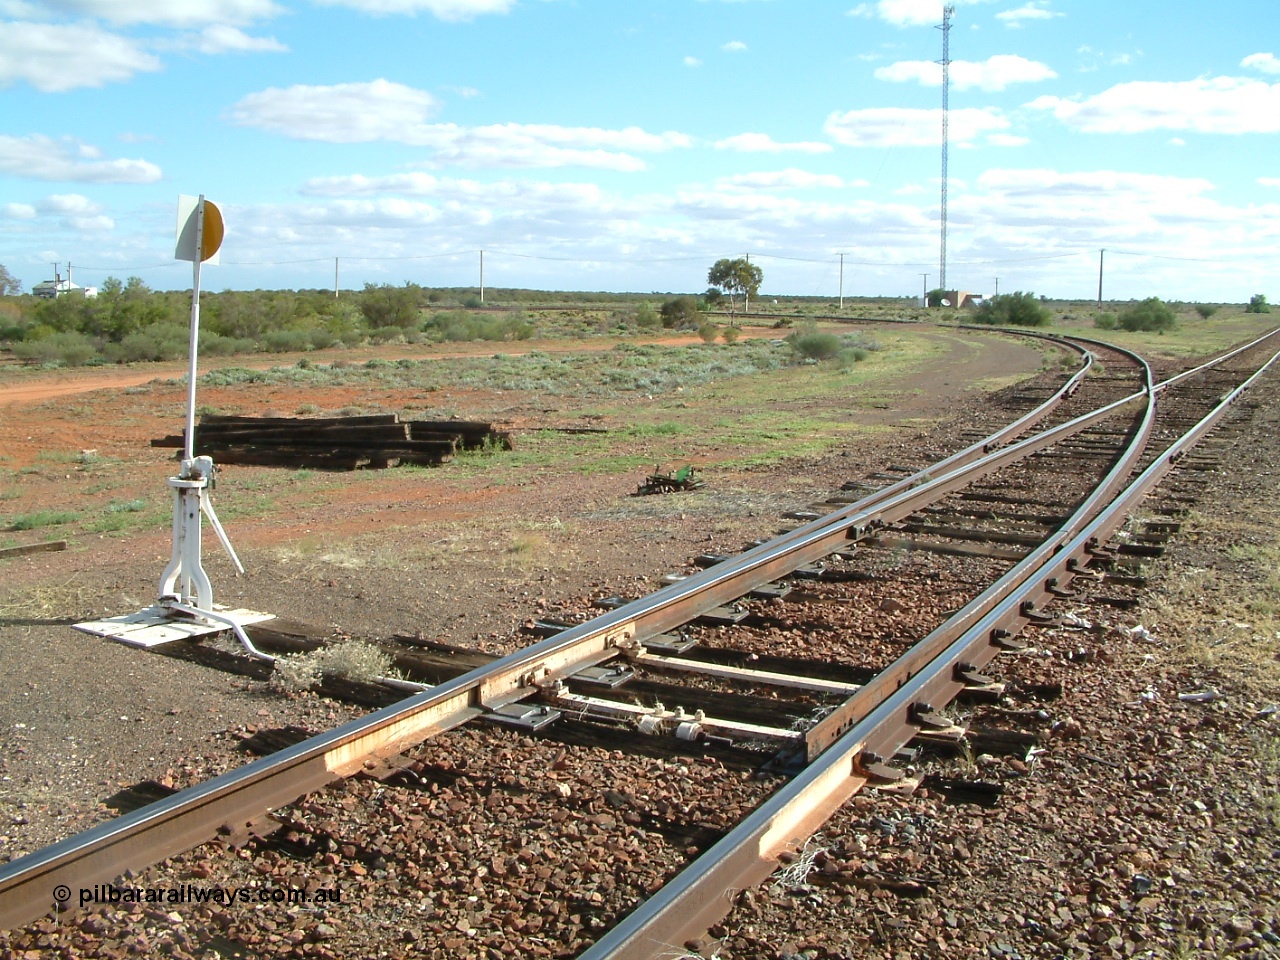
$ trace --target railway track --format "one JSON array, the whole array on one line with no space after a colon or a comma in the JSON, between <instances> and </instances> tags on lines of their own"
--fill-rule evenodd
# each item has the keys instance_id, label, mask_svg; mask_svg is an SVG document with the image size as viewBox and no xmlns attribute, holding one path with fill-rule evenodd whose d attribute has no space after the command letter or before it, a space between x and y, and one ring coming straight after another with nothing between
<instances>
[{"instance_id":1,"label":"railway track","mask_svg":"<svg viewBox=\"0 0 1280 960\"><path fill-rule=\"evenodd\" d=\"M732 906L723 892L757 882L777 867L777 854L804 838L863 784L909 784L902 760L916 743L955 743L965 733L946 712L957 696L997 696L999 683L981 673L1002 650L1016 650L1022 625L1050 620L1049 602L1072 594L1072 577L1093 577L1118 558L1107 542L1148 489L1212 424L1204 411L1241 380L1203 370L1154 384L1141 362L1093 345L1106 358L1104 377L1075 377L1019 421L930 466L869 490L860 487L822 508L799 512L800 526L732 557L714 557L646 598L612 600L613 609L583 622L542 623L549 636L527 648L454 677L331 733L290 745L242 768L0 868L0 927L15 927L50 909L49 890L105 882L228 831L239 843L255 833L286 835L274 858L325 859L403 878L416 857L438 862L445 883L451 857L393 842L394 833L430 832L404 810L446 792L445 811L478 798L546 794L605 835L621 822L657 839L599 845L597 855L615 866L574 913L516 934L536 955L544 938L584 957L654 956L699 936ZM482 735L509 753L524 733L456 730L482 714L540 734L540 746L512 784L498 762L467 764ZM532 870L545 889L558 872L524 841L514 854L490 857L479 880ZM374 800L399 812L399 831L367 822L348 830L333 819L351 796ZM601 799L579 796L581 785L607 782L609 759L664 795L651 809L631 792L599 787ZM263 816L339 778L363 775L266 822ZM672 797L691 776L700 777L693 810L671 816ZM910 611L922 591L907 587L923 566L932 577L929 609ZM464 948L485 926L464 912L451 926ZM470 863L476 851L437 833L432 842ZM648 750L645 762L616 756L616 745ZM636 880L617 864L653 860ZM1218 365L1237 368L1258 346ZM706 756L697 773L672 774ZM518 916L530 903L512 901L507 912ZM741 771L762 768L760 777L743 780Z\"/></svg>"}]
</instances>

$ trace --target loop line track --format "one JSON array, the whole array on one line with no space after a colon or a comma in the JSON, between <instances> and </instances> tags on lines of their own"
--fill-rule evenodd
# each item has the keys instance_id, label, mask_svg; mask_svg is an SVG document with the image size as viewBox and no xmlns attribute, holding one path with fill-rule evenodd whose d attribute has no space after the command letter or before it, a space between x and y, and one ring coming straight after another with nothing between
<instances>
[{"instance_id":1,"label":"loop line track","mask_svg":"<svg viewBox=\"0 0 1280 960\"><path fill-rule=\"evenodd\" d=\"M53 887L104 882L205 842L225 827L241 827L277 807L500 706L537 695L561 678L615 656L851 543L982 477L1065 439L1133 405L1146 403L1143 417L1121 458L1065 525L1026 558L804 735L808 766L582 957L650 957L704 930L730 907L722 892L770 873L772 853L821 822L869 778L863 763L891 755L920 728L911 722L921 705L944 706L964 686L956 666L982 666L1000 651L995 638L1033 616L1037 604L1055 595L1183 452L1218 420L1244 389L1275 361L1274 357L1118 495L1151 435L1156 397L1171 386L1258 345L1278 330L1157 385L1142 359L1144 389L1052 428L1011 443L1080 387L1094 359L1086 347L1044 336L1081 354L1081 366L1053 396L1020 419L922 471L668 587L381 710L0 866L0 929L12 929L47 912Z\"/></svg>"}]
</instances>

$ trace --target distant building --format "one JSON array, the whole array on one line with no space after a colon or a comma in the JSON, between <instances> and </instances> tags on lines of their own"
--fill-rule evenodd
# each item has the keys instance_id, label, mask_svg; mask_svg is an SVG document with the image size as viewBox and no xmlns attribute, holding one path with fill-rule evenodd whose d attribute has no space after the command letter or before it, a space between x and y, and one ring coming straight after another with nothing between
<instances>
[{"instance_id":1,"label":"distant building","mask_svg":"<svg viewBox=\"0 0 1280 960\"><path fill-rule=\"evenodd\" d=\"M960 308L976 308L984 298L982 294L963 291L945 291L942 295L942 305Z\"/></svg>"},{"instance_id":2,"label":"distant building","mask_svg":"<svg viewBox=\"0 0 1280 960\"><path fill-rule=\"evenodd\" d=\"M31 292L33 296L48 299L53 299L60 295L71 293L79 293L86 297L96 297L98 293L98 287L83 287L72 282L69 275L65 279L55 272L55 279L41 282L34 285Z\"/></svg>"}]
</instances>

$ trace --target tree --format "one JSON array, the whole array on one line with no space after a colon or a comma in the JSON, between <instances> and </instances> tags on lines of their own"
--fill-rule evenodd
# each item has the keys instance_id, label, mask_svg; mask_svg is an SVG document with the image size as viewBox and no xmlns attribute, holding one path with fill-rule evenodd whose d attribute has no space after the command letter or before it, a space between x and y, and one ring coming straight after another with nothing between
<instances>
[{"instance_id":1,"label":"tree","mask_svg":"<svg viewBox=\"0 0 1280 960\"><path fill-rule=\"evenodd\" d=\"M1123 330L1134 332L1151 331L1162 331L1173 328L1176 321L1176 316L1172 308L1157 297L1149 297L1139 303L1132 305L1122 312L1119 318L1119 327Z\"/></svg>"},{"instance_id":2,"label":"tree","mask_svg":"<svg viewBox=\"0 0 1280 960\"><path fill-rule=\"evenodd\" d=\"M402 287L383 285L377 286L367 283L359 300L360 309L371 328L399 327L405 329L415 328L420 324L419 307L419 288L409 283Z\"/></svg>"},{"instance_id":3,"label":"tree","mask_svg":"<svg viewBox=\"0 0 1280 960\"><path fill-rule=\"evenodd\" d=\"M1264 294L1254 294L1245 309L1245 313L1261 314L1270 312L1270 307Z\"/></svg>"},{"instance_id":4,"label":"tree","mask_svg":"<svg viewBox=\"0 0 1280 960\"><path fill-rule=\"evenodd\" d=\"M0 263L0 295L17 295L21 293L22 285L21 281L11 275L4 265Z\"/></svg>"},{"instance_id":5,"label":"tree","mask_svg":"<svg viewBox=\"0 0 1280 960\"><path fill-rule=\"evenodd\" d=\"M744 311L749 308L750 297L756 295L764 277L761 268L752 264L745 258L729 259L725 258L717 261L710 269L708 275L708 283L713 287L718 288L730 297L731 313L734 311L737 294L742 294L745 300Z\"/></svg>"},{"instance_id":6,"label":"tree","mask_svg":"<svg viewBox=\"0 0 1280 960\"><path fill-rule=\"evenodd\" d=\"M980 323L1037 327L1047 325L1052 317L1050 311L1039 302L1033 293L1019 291L1012 294L1003 294L984 300L978 309L975 318Z\"/></svg>"}]
</instances>

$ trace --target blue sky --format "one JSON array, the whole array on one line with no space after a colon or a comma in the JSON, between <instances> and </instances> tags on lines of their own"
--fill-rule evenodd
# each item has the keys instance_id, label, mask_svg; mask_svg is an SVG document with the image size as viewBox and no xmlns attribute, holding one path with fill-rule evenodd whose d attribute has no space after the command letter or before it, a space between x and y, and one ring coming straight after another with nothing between
<instances>
[{"instance_id":1,"label":"blue sky","mask_svg":"<svg viewBox=\"0 0 1280 960\"><path fill-rule=\"evenodd\" d=\"M0 261L29 288L69 261L78 284L137 275L158 289L190 287L191 266L172 259L178 194L204 194L220 204L228 228L219 264L202 275L205 289L332 287L335 257L344 289L375 283L476 286L482 249L487 286L700 292L715 258L747 254L764 269L763 294L838 295L842 252L846 296L913 294L939 278L942 3L920 0L0 0ZM956 0L951 40L948 287L1087 299L1096 295L1099 251L1105 248L1105 297L1243 301L1258 291L1280 300L1280 7L1274 0L1160 3L1053 0Z\"/></svg>"}]
</instances>

